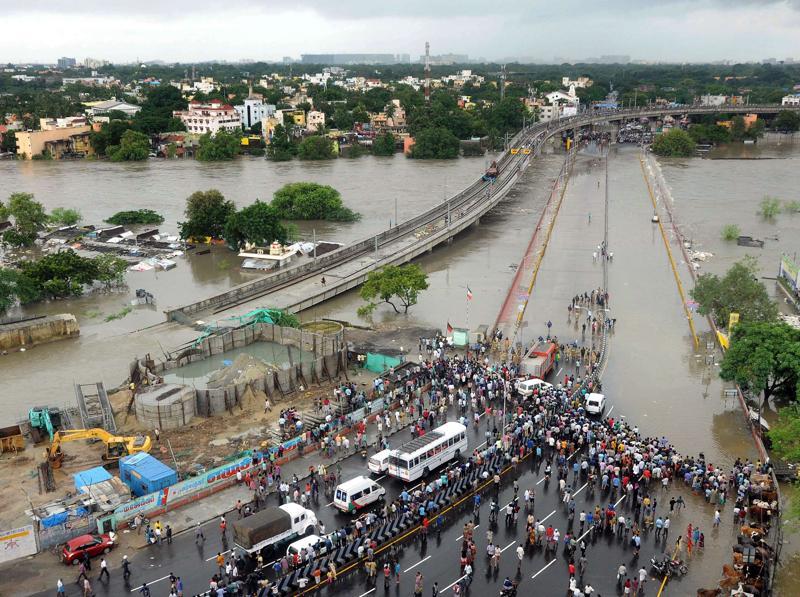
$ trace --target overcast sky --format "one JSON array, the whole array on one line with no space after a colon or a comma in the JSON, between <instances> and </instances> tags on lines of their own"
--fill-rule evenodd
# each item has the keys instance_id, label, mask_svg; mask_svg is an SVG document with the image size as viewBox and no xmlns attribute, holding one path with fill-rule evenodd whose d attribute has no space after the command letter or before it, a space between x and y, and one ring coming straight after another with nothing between
<instances>
[{"instance_id":1,"label":"overcast sky","mask_svg":"<svg viewBox=\"0 0 800 597\"><path fill-rule=\"evenodd\" d=\"M793 57L800 60L800 0L502 0L496 3L483 0L298 0L279 2L268 0L138 0L130 3L114 0L2 0L4 26L0 38L0 62L54 62L59 56L100 58L118 62L154 60L189 62L216 59L274 60L303 53L344 52L410 53L414 59L424 52L424 41L430 41L432 54L451 52L492 59L519 55L549 62L555 56L573 59L610 54L628 54L634 59L672 61L753 60Z\"/></svg>"}]
</instances>

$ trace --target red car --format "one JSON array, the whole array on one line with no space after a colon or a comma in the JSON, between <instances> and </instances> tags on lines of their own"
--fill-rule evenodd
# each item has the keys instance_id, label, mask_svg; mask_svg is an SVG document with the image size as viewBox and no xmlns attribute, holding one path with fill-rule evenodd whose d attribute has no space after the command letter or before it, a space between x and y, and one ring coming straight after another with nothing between
<instances>
[{"instance_id":1,"label":"red car","mask_svg":"<svg viewBox=\"0 0 800 597\"><path fill-rule=\"evenodd\" d=\"M110 552L115 545L108 534L86 534L74 538L67 542L63 548L61 556L62 561L66 564L78 565L82 560L85 552L91 557Z\"/></svg>"}]
</instances>

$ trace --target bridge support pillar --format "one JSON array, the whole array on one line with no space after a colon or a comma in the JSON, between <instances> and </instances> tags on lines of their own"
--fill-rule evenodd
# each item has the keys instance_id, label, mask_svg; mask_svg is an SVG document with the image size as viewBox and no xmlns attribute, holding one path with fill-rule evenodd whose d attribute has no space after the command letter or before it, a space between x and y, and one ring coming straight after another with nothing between
<instances>
[{"instance_id":1,"label":"bridge support pillar","mask_svg":"<svg viewBox=\"0 0 800 597\"><path fill-rule=\"evenodd\" d=\"M480 226L481 220L481 218L478 218L474 221L473 225L476 227Z\"/></svg>"},{"instance_id":2,"label":"bridge support pillar","mask_svg":"<svg viewBox=\"0 0 800 597\"><path fill-rule=\"evenodd\" d=\"M454 236L453 238L452 236L447 239L447 244L451 246L454 240Z\"/></svg>"}]
</instances>

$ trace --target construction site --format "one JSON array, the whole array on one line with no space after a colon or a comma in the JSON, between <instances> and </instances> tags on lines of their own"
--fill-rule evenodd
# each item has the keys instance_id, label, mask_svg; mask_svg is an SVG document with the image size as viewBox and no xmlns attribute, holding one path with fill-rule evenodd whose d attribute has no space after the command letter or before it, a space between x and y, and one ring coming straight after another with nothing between
<instances>
[{"instance_id":1,"label":"construction site","mask_svg":"<svg viewBox=\"0 0 800 597\"><path fill-rule=\"evenodd\" d=\"M31 409L27 420L0 431L3 449L0 459L0 498L21 507L5 509L0 515L0 524L7 528L38 522L42 544L57 544L70 534L102 528L104 515L110 527L120 523L112 514L139 499L118 477L119 460L140 453L149 454L175 472L175 480L196 478L242 454L275 450L295 434L280 432L279 420L285 410L306 429L315 428L326 420L321 408L324 400L334 401L335 389L345 384L367 395L377 372L366 369L367 357L387 369L402 362L402 352L391 344L414 345L422 329L397 331L387 340L386 330L347 329L347 341L341 323L317 322L300 329L278 326L260 318L203 331L190 346L183 346L155 360L148 355L131 363L128 375L118 387L108 392L103 383L75 384L75 407L38 406ZM352 405L332 402L332 412L337 416L352 410ZM50 537L51 528L60 529Z\"/></svg>"}]
</instances>

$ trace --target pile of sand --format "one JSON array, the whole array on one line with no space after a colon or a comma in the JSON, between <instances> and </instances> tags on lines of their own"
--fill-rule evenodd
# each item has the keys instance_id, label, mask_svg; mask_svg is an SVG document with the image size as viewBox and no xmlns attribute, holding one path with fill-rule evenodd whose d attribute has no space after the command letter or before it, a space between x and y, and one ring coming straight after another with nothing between
<instances>
[{"instance_id":1,"label":"pile of sand","mask_svg":"<svg viewBox=\"0 0 800 597\"><path fill-rule=\"evenodd\" d=\"M248 383L254 380L268 376L279 369L275 364L268 363L249 354L240 354L231 364L211 374L208 379L207 383L207 387L211 389L215 389L236 384Z\"/></svg>"}]
</instances>

